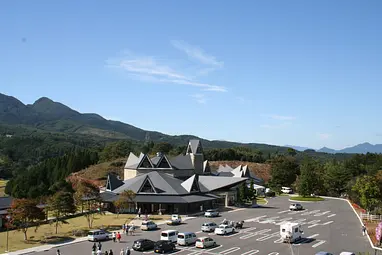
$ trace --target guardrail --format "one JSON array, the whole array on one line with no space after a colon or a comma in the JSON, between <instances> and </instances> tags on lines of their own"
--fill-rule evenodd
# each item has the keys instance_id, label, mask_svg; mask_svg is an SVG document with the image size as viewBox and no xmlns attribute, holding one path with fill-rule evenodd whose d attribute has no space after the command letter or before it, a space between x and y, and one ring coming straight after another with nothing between
<instances>
[{"instance_id":1,"label":"guardrail","mask_svg":"<svg viewBox=\"0 0 382 255\"><path fill-rule=\"evenodd\" d=\"M377 221L382 221L382 215L376 215L368 213L360 213L359 215L362 220Z\"/></svg>"}]
</instances>

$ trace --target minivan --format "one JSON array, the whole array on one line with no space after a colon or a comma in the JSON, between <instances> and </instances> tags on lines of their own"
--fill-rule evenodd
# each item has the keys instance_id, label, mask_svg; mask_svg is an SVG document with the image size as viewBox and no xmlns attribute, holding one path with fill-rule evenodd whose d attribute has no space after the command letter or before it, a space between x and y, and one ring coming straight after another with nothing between
<instances>
[{"instance_id":1,"label":"minivan","mask_svg":"<svg viewBox=\"0 0 382 255\"><path fill-rule=\"evenodd\" d=\"M196 242L197 238L195 234L196 233L190 232L185 232L183 233L179 233L177 237L177 244L180 245L185 245L194 244Z\"/></svg>"},{"instance_id":2,"label":"minivan","mask_svg":"<svg viewBox=\"0 0 382 255\"><path fill-rule=\"evenodd\" d=\"M165 230L167 231L162 231L161 234L160 240L170 241L173 242L177 242L177 237L179 232L176 230Z\"/></svg>"}]
</instances>

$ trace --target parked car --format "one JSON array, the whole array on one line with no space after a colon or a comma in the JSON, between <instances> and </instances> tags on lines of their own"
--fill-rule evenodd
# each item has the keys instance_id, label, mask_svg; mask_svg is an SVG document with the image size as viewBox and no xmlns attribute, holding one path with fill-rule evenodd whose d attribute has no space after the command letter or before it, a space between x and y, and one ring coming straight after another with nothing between
<instances>
[{"instance_id":1,"label":"parked car","mask_svg":"<svg viewBox=\"0 0 382 255\"><path fill-rule=\"evenodd\" d=\"M276 193L268 188L267 188L265 192L265 196L268 197L275 197L276 195Z\"/></svg>"},{"instance_id":2,"label":"parked car","mask_svg":"<svg viewBox=\"0 0 382 255\"><path fill-rule=\"evenodd\" d=\"M215 229L214 233L218 235L225 235L229 233L233 233L235 230L233 226L231 225L222 224L220 225Z\"/></svg>"},{"instance_id":3,"label":"parked car","mask_svg":"<svg viewBox=\"0 0 382 255\"><path fill-rule=\"evenodd\" d=\"M355 253L351 252L342 252L338 255L355 255Z\"/></svg>"},{"instance_id":4,"label":"parked car","mask_svg":"<svg viewBox=\"0 0 382 255\"><path fill-rule=\"evenodd\" d=\"M106 231L100 229L96 229L88 232L88 237L87 235L88 241L92 241L97 242L97 241L108 240L110 239L110 233L109 233Z\"/></svg>"},{"instance_id":5,"label":"parked car","mask_svg":"<svg viewBox=\"0 0 382 255\"><path fill-rule=\"evenodd\" d=\"M134 240L133 247L132 245L133 250L138 251L144 251L153 249L154 247L155 242L151 240L147 239L139 239L135 241Z\"/></svg>"},{"instance_id":6,"label":"parked car","mask_svg":"<svg viewBox=\"0 0 382 255\"><path fill-rule=\"evenodd\" d=\"M321 251L315 254L316 255L332 255L334 254L327 252Z\"/></svg>"},{"instance_id":7,"label":"parked car","mask_svg":"<svg viewBox=\"0 0 382 255\"><path fill-rule=\"evenodd\" d=\"M157 253L165 253L170 252L175 250L175 244L169 241L161 240L156 242L155 241L154 248L154 252Z\"/></svg>"},{"instance_id":8,"label":"parked car","mask_svg":"<svg viewBox=\"0 0 382 255\"><path fill-rule=\"evenodd\" d=\"M171 216L171 219L166 221L167 225L177 225L181 224L182 220L180 215L175 214Z\"/></svg>"},{"instance_id":9,"label":"parked car","mask_svg":"<svg viewBox=\"0 0 382 255\"><path fill-rule=\"evenodd\" d=\"M206 217L218 217L219 215L219 211L216 209L210 209L206 211L204 215Z\"/></svg>"},{"instance_id":10,"label":"parked car","mask_svg":"<svg viewBox=\"0 0 382 255\"><path fill-rule=\"evenodd\" d=\"M203 248L201 249L206 248L216 246L216 243L212 238L204 236L205 237L201 237L196 240L195 247L198 248Z\"/></svg>"},{"instance_id":11,"label":"parked car","mask_svg":"<svg viewBox=\"0 0 382 255\"><path fill-rule=\"evenodd\" d=\"M152 221L142 221L141 226L141 230L144 231L153 230L157 229L157 224Z\"/></svg>"},{"instance_id":12,"label":"parked car","mask_svg":"<svg viewBox=\"0 0 382 255\"><path fill-rule=\"evenodd\" d=\"M301 204L297 203L292 203L291 205L290 203L289 209L293 211L302 210L303 210L303 206Z\"/></svg>"},{"instance_id":13,"label":"parked car","mask_svg":"<svg viewBox=\"0 0 382 255\"><path fill-rule=\"evenodd\" d=\"M212 232L219 226L216 223L212 222L205 222L207 223L203 223L201 229L202 232Z\"/></svg>"},{"instance_id":14,"label":"parked car","mask_svg":"<svg viewBox=\"0 0 382 255\"><path fill-rule=\"evenodd\" d=\"M166 231L162 231L160 236L160 240L170 241L171 242L175 242L173 243L177 242L177 238L178 232L177 230L164 230Z\"/></svg>"},{"instance_id":15,"label":"parked car","mask_svg":"<svg viewBox=\"0 0 382 255\"><path fill-rule=\"evenodd\" d=\"M281 192L285 194L292 194L293 192L293 190L289 187L282 187Z\"/></svg>"},{"instance_id":16,"label":"parked car","mask_svg":"<svg viewBox=\"0 0 382 255\"><path fill-rule=\"evenodd\" d=\"M177 237L177 243L178 245L182 245L186 246L190 244L194 244L195 243L197 238L195 233L191 232L185 232L183 233L179 233Z\"/></svg>"}]
</instances>

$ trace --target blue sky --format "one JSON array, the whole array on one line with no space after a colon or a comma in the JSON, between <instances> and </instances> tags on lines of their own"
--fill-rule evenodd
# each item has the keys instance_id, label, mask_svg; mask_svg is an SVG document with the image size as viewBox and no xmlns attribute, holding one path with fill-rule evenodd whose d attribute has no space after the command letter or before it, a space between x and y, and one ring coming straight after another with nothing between
<instances>
[{"instance_id":1,"label":"blue sky","mask_svg":"<svg viewBox=\"0 0 382 255\"><path fill-rule=\"evenodd\" d=\"M382 1L302 1L176 1L2 1L0 12L0 92L17 97L25 103L32 103L40 97L45 96L65 104L81 112L95 112L107 118L119 120L149 130L155 130L170 134L194 134L205 138L247 142L257 142L284 145L288 144L318 148L325 146L337 149L363 142L382 143L381 117L382 71Z\"/></svg>"}]
</instances>

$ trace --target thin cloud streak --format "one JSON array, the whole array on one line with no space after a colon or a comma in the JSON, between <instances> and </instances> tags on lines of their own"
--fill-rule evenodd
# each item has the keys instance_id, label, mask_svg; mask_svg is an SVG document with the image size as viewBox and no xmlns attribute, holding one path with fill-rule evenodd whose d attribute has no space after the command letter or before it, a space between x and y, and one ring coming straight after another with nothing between
<instances>
[{"instance_id":1,"label":"thin cloud streak","mask_svg":"<svg viewBox=\"0 0 382 255\"><path fill-rule=\"evenodd\" d=\"M197 103L201 104L205 104L207 103L207 99L205 95L203 94L195 94L190 96L193 98L194 98Z\"/></svg>"},{"instance_id":2,"label":"thin cloud streak","mask_svg":"<svg viewBox=\"0 0 382 255\"><path fill-rule=\"evenodd\" d=\"M190 77L181 73L166 65L158 63L154 58L150 57L136 57L131 55L133 54L129 53L121 59L110 59L106 61L106 66L120 69L127 72L129 76L140 80L145 82L160 83L171 83L181 85L186 85L200 88L205 91L222 92L226 92L227 90L225 87L212 84L204 83L199 82L194 80Z\"/></svg>"},{"instance_id":3,"label":"thin cloud streak","mask_svg":"<svg viewBox=\"0 0 382 255\"><path fill-rule=\"evenodd\" d=\"M184 52L189 58L194 59L205 65L208 65L213 66L217 68L221 68L224 66L224 62L216 60L217 59L213 56L206 54L201 48L194 46L191 45L183 41L173 40L172 39L171 43L175 48L179 50Z\"/></svg>"}]
</instances>

